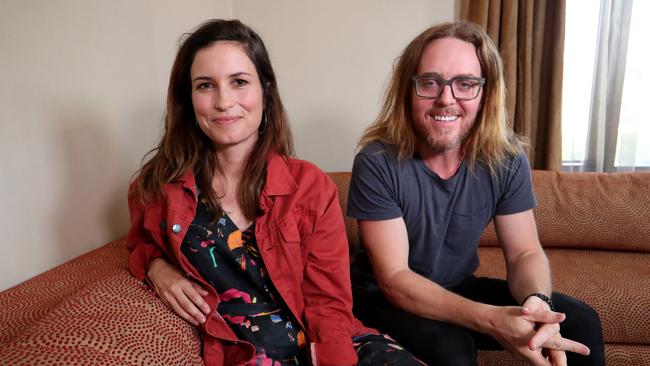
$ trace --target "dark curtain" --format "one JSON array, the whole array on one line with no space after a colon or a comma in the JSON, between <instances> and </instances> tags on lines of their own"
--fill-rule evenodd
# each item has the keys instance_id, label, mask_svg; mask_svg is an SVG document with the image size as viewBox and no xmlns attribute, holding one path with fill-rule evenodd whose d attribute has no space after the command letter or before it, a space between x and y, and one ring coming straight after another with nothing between
<instances>
[{"instance_id":1,"label":"dark curtain","mask_svg":"<svg viewBox=\"0 0 650 366\"><path fill-rule=\"evenodd\" d=\"M528 153L532 168L537 169L561 171L562 162L561 111L565 14L565 0L460 0L460 19L480 24L498 46L504 61L506 85L508 90L507 105L511 123L515 132L527 138L529 142Z\"/></svg>"}]
</instances>

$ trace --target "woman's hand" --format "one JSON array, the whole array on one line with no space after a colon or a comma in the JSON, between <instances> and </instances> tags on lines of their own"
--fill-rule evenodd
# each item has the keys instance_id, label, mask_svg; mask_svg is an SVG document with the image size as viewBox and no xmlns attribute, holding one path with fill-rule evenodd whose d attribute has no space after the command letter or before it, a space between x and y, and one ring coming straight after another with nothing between
<instances>
[{"instance_id":1,"label":"woman's hand","mask_svg":"<svg viewBox=\"0 0 650 366\"><path fill-rule=\"evenodd\" d=\"M168 306L178 315L195 326L206 321L205 315L210 314L210 309L207 303L202 296L208 295L207 291L203 289L200 285L186 278L180 270L174 265L161 258L155 258L150 263L147 275L155 290L162 302Z\"/></svg>"}]
</instances>

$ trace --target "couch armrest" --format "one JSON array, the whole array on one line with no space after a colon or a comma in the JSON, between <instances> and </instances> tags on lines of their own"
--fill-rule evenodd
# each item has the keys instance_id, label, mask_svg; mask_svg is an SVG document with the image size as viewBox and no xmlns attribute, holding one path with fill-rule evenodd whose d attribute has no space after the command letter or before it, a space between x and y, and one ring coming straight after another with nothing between
<instances>
[{"instance_id":1,"label":"couch armrest","mask_svg":"<svg viewBox=\"0 0 650 366\"><path fill-rule=\"evenodd\" d=\"M200 338L195 328L174 314L127 271L126 264L127 252L123 245L125 240L121 239L79 257L23 283L0 294L0 364L64 364L77 362L84 364L139 365L202 364Z\"/></svg>"}]
</instances>

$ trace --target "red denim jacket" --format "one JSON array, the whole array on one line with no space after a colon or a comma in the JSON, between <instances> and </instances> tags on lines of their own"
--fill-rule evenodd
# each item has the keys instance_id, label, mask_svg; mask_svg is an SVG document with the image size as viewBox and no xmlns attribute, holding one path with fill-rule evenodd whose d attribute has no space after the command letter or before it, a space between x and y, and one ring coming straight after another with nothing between
<instances>
[{"instance_id":1,"label":"red denim jacket","mask_svg":"<svg viewBox=\"0 0 650 366\"><path fill-rule=\"evenodd\" d=\"M286 159L273 152L267 160L267 177L259 200L264 215L255 218L255 235L266 268L277 290L306 333L309 341L311 361L315 365L356 365L357 357L350 337L374 331L363 327L353 316L349 269L348 245L341 209L338 202L336 187L329 177L312 164L301 160ZM189 171L178 181L165 185L166 200L143 206L131 188L129 195L131 226L127 241L129 251L128 268L137 279L144 280L151 259L162 256L181 267L188 277L203 285L210 293L205 298L211 309L216 309L220 297L181 253L181 243L191 222L194 218L197 205L197 190L193 172ZM206 365L242 365L254 357L255 349L252 344L238 339L220 315L215 310L199 328L204 344L203 354Z\"/></svg>"}]
</instances>

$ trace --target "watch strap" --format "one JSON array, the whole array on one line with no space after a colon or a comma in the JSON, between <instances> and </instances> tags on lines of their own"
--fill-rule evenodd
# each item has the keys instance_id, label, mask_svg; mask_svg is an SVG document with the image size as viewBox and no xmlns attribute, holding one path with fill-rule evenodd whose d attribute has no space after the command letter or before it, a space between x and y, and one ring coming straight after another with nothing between
<instances>
[{"instance_id":1,"label":"watch strap","mask_svg":"<svg viewBox=\"0 0 650 366\"><path fill-rule=\"evenodd\" d=\"M528 299L529 298L534 296L540 299L549 305L551 311L555 311L555 309L553 305L553 303L550 297L544 294L540 293L532 293L526 297L522 303L522 306Z\"/></svg>"}]
</instances>

